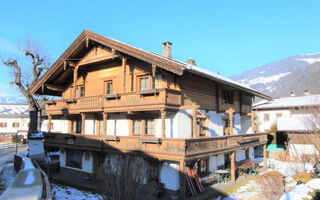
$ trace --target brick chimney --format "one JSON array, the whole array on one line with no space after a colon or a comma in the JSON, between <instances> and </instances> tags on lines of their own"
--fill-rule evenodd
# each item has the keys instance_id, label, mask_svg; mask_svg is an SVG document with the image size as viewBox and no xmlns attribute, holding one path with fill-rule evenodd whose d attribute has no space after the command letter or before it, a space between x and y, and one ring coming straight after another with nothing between
<instances>
[{"instance_id":1,"label":"brick chimney","mask_svg":"<svg viewBox=\"0 0 320 200\"><path fill-rule=\"evenodd\" d=\"M190 56L189 59L185 62L188 64L196 66L196 64L195 60L193 60Z\"/></svg>"},{"instance_id":2,"label":"brick chimney","mask_svg":"<svg viewBox=\"0 0 320 200\"><path fill-rule=\"evenodd\" d=\"M168 41L167 42L163 42L162 45L163 52L163 56L168 57L166 58L171 58L171 49L172 43Z\"/></svg>"}]
</instances>

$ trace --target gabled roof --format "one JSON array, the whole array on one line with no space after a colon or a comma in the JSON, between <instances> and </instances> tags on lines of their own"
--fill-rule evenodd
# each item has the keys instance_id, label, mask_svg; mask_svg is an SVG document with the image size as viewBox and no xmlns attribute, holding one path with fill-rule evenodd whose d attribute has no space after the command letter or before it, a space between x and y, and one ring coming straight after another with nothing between
<instances>
[{"instance_id":1,"label":"gabled roof","mask_svg":"<svg viewBox=\"0 0 320 200\"><path fill-rule=\"evenodd\" d=\"M281 109L288 108L288 109L296 107L316 106L320 106L320 95L309 95L307 96L287 97L280 98L271 100L272 101L267 101L263 100L263 101L256 103L258 104L253 105L253 109L257 110L270 109Z\"/></svg>"},{"instance_id":2,"label":"gabled roof","mask_svg":"<svg viewBox=\"0 0 320 200\"><path fill-rule=\"evenodd\" d=\"M254 90L249 87L227 78L192 65L159 55L155 53L149 52L129 45L113 39L103 36L87 30L84 30L77 38L67 49L56 61L42 77L34 84L30 90L31 94L41 94L40 90L42 85L46 83L49 83L62 73L64 66L64 61L69 60L77 60L87 52L89 48L86 48L87 42L89 40L99 44L110 48L122 54L134 57L138 59L154 65L168 71L178 75L178 76L182 76L184 71L188 71L189 72L227 85L247 92L247 93L267 99L272 99L268 96ZM51 95L55 95L52 92Z\"/></svg>"}]
</instances>

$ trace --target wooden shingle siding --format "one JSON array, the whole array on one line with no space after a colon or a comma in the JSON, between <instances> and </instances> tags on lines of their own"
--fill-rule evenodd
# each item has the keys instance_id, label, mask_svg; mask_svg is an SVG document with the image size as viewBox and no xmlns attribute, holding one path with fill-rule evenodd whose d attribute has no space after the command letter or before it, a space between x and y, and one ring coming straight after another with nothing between
<instances>
[{"instance_id":1,"label":"wooden shingle siding","mask_svg":"<svg viewBox=\"0 0 320 200\"><path fill-rule=\"evenodd\" d=\"M184 104L187 105L191 103L190 100L200 106L201 109L205 109L214 110L216 109L216 84L213 82L203 78L186 73L182 76L181 81L181 89L182 93L187 97L184 100Z\"/></svg>"}]
</instances>

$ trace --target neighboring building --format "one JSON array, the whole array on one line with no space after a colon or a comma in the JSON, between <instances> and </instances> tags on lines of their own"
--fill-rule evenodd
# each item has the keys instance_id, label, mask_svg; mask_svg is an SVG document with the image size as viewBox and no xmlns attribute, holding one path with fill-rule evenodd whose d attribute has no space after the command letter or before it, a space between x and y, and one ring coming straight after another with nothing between
<instances>
[{"instance_id":1,"label":"neighboring building","mask_svg":"<svg viewBox=\"0 0 320 200\"><path fill-rule=\"evenodd\" d=\"M252 99L256 96L267 99L271 98L250 88L217 74L207 71L196 66L194 61L190 60L185 63L177 61L171 58L171 42L163 43L164 56L142 50L89 31L84 31L70 46L31 89L31 94L60 96L62 100L48 101L44 109L49 119L44 121L43 126L46 130L45 137L45 144L47 149L60 148L60 161L61 171L70 169L95 175L98 167L103 165L111 167L115 165L119 152L126 153L132 152L144 158L147 168L144 183L154 179L164 184L165 188L174 191L180 190L181 194L185 193L186 186L185 177L181 175L187 167L196 169L200 176L204 176L221 167L231 167L231 174L233 181L235 177L235 162L253 157L253 148L267 143L266 133L250 134L251 119L247 114L251 111ZM150 157L158 161L157 165L150 161Z\"/></svg>"},{"instance_id":2,"label":"neighboring building","mask_svg":"<svg viewBox=\"0 0 320 200\"><path fill-rule=\"evenodd\" d=\"M316 150L312 144L313 139L314 135L310 134L314 132L314 130L320 128L319 117L317 119L316 115L319 114L320 108L320 95L310 95L307 91L305 96L295 96L285 97L277 99L273 99L272 101L263 101L253 106L254 113L255 113L259 122L258 124L259 130L264 132L270 130L273 125L277 125L277 130L278 138L282 141L289 142L289 152L292 157L299 156L306 154L313 154Z\"/></svg>"},{"instance_id":3,"label":"neighboring building","mask_svg":"<svg viewBox=\"0 0 320 200\"><path fill-rule=\"evenodd\" d=\"M22 134L26 136L28 130L29 118L29 110L28 105L24 104L0 104L0 142L12 142L12 136L16 134L19 130L20 134Z\"/></svg>"}]
</instances>

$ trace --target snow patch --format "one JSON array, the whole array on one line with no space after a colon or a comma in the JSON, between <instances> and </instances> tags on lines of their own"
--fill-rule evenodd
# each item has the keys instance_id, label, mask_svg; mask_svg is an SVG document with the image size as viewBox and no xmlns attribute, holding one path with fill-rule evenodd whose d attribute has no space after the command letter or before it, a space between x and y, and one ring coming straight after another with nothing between
<instances>
[{"instance_id":1,"label":"snow patch","mask_svg":"<svg viewBox=\"0 0 320 200\"><path fill-rule=\"evenodd\" d=\"M320 58L299 58L301 59L296 59L298 60L308 62L310 64L317 63L315 62L320 62Z\"/></svg>"},{"instance_id":2,"label":"snow patch","mask_svg":"<svg viewBox=\"0 0 320 200\"><path fill-rule=\"evenodd\" d=\"M25 185L29 185L33 184L33 183L35 180L34 173L33 175L33 170L29 170L31 171L28 171L28 175L26 177L24 183Z\"/></svg>"},{"instance_id":3,"label":"snow patch","mask_svg":"<svg viewBox=\"0 0 320 200\"><path fill-rule=\"evenodd\" d=\"M24 161L24 164L23 169L27 170L28 169L35 169L35 168L31 160L32 159L26 158L28 157L23 157Z\"/></svg>"},{"instance_id":4,"label":"snow patch","mask_svg":"<svg viewBox=\"0 0 320 200\"><path fill-rule=\"evenodd\" d=\"M52 191L51 189L52 195L52 199L60 199L77 200L81 199L90 200L102 200L103 198L101 195L73 188L68 186L64 186L52 183L51 185Z\"/></svg>"},{"instance_id":5,"label":"snow patch","mask_svg":"<svg viewBox=\"0 0 320 200\"><path fill-rule=\"evenodd\" d=\"M262 74L266 72L264 71L259 72Z\"/></svg>"},{"instance_id":6,"label":"snow patch","mask_svg":"<svg viewBox=\"0 0 320 200\"><path fill-rule=\"evenodd\" d=\"M250 86L258 84L266 84L272 82L277 81L282 78L292 73L290 72L284 72L286 73L282 73L270 76L264 77L263 76L255 78L256 79L247 80L247 78L245 79L239 80L240 83L249 85Z\"/></svg>"}]
</instances>

